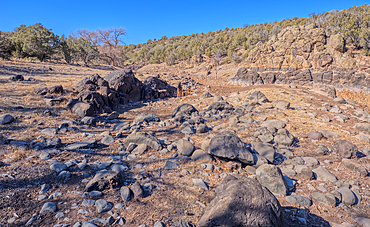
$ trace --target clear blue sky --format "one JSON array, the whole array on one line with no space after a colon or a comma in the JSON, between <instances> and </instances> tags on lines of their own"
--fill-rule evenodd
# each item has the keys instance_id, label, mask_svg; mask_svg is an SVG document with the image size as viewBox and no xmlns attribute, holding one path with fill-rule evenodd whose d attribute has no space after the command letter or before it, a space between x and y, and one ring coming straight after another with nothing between
<instances>
[{"instance_id":1,"label":"clear blue sky","mask_svg":"<svg viewBox=\"0 0 370 227\"><path fill-rule=\"evenodd\" d=\"M248 24L256 24L277 21L287 18L300 17L306 17L311 13L317 13L336 9L339 10L346 9L350 7L363 5L367 1L357 0L316 0L304 1L296 0L292 1L276 0L261 1L261 0L244 1L228 0L199 1L189 0L153 0L149 1L131 0L116 1L112 0L98 1L92 0L88 1L84 0L41 1L21 0L0 0L1 9L0 18L0 31L12 31L21 24L31 25L40 22L46 27L52 29L57 35L68 34L82 28L90 29L107 28L116 26L126 28L127 35L123 38L126 44L136 44L145 42L150 39L183 35L189 35L195 33L215 31L220 29L238 27Z\"/></svg>"}]
</instances>

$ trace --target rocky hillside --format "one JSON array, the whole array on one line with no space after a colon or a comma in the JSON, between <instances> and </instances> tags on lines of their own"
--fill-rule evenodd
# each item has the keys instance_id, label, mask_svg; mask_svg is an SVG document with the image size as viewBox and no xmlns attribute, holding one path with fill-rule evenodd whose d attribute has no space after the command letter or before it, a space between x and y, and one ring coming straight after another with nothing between
<instances>
[{"instance_id":1,"label":"rocky hillside","mask_svg":"<svg viewBox=\"0 0 370 227\"><path fill-rule=\"evenodd\" d=\"M91 68L53 64L35 64L4 61L0 69L1 109L0 126L1 132L0 159L0 226L141 226L338 226L368 226L370 222L369 160L370 126L369 109L364 109L351 99L340 97L334 99L316 91L312 86L277 84L265 84L250 86L225 85L217 86L210 80L199 83L196 75L183 76L164 71L155 83L147 83L158 76L122 71L113 71L108 68ZM67 108L68 100L74 100L82 106L90 106L94 111L89 116L77 115ZM163 87L169 89L180 81L189 86L185 92L172 96L160 96ZM111 94L123 101L111 102ZM131 91L141 90L134 97L130 97ZM85 91L90 94L81 96Z\"/></svg>"},{"instance_id":2,"label":"rocky hillside","mask_svg":"<svg viewBox=\"0 0 370 227\"><path fill-rule=\"evenodd\" d=\"M260 43L252 50L247 59L247 62L250 63L250 67L278 69L287 68L312 68L316 69L329 67L349 69L355 68L360 69L369 65L369 58L363 57L360 53L350 49L346 45L345 39L339 34L328 35L325 31L325 29L317 27L313 25L308 25L306 26L293 26L285 29L265 43Z\"/></svg>"}]
</instances>

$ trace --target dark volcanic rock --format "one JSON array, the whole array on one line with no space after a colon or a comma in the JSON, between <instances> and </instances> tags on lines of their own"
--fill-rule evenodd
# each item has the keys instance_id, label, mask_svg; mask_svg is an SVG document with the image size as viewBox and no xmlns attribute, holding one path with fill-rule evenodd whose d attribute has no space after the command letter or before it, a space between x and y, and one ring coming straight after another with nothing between
<instances>
[{"instance_id":1,"label":"dark volcanic rock","mask_svg":"<svg viewBox=\"0 0 370 227\"><path fill-rule=\"evenodd\" d=\"M19 74L20 75L14 75L9 78L9 80L14 81L23 81L24 79L24 77L23 76Z\"/></svg>"},{"instance_id":2,"label":"dark volcanic rock","mask_svg":"<svg viewBox=\"0 0 370 227\"><path fill-rule=\"evenodd\" d=\"M269 226L284 227L283 211L278 201L272 193L253 179L239 180L232 176L228 176L224 180L221 185L217 187L215 197L205 209L197 224L197 227L202 227L221 226L225 227L246 226Z\"/></svg>"},{"instance_id":3,"label":"dark volcanic rock","mask_svg":"<svg viewBox=\"0 0 370 227\"><path fill-rule=\"evenodd\" d=\"M49 93L54 94L62 94L64 90L63 89L62 85L58 85L56 86L50 87L49 89Z\"/></svg>"},{"instance_id":4,"label":"dark volcanic rock","mask_svg":"<svg viewBox=\"0 0 370 227\"><path fill-rule=\"evenodd\" d=\"M216 156L233 160L238 160L246 164L253 165L254 163L254 158L249 147L246 147L245 145L236 134L224 134L220 135L217 135L211 139L208 149L209 149L209 153L215 156Z\"/></svg>"},{"instance_id":5,"label":"dark volcanic rock","mask_svg":"<svg viewBox=\"0 0 370 227\"><path fill-rule=\"evenodd\" d=\"M2 125L9 124L13 122L15 120L13 116L9 114L3 114L5 115L1 115L0 118L0 124Z\"/></svg>"},{"instance_id":6,"label":"dark volcanic rock","mask_svg":"<svg viewBox=\"0 0 370 227\"><path fill-rule=\"evenodd\" d=\"M82 102L76 99L73 99L69 101L69 102L66 106L71 112L82 118L86 116L93 116L94 114L94 108L90 104Z\"/></svg>"},{"instance_id":7,"label":"dark volcanic rock","mask_svg":"<svg viewBox=\"0 0 370 227\"><path fill-rule=\"evenodd\" d=\"M175 87L169 85L167 82L156 77L148 76L143 83L143 99L155 99L175 96L176 92L177 91Z\"/></svg>"},{"instance_id":8,"label":"dark volcanic rock","mask_svg":"<svg viewBox=\"0 0 370 227\"><path fill-rule=\"evenodd\" d=\"M121 95L122 95L125 100L134 102L138 101L142 99L142 82L136 78L131 70L121 70L110 73L105 78L105 79L109 84L110 88L114 89L116 91Z\"/></svg>"},{"instance_id":9,"label":"dark volcanic rock","mask_svg":"<svg viewBox=\"0 0 370 227\"><path fill-rule=\"evenodd\" d=\"M193 106L189 104L182 104L175 109L172 114L172 117L177 117L182 116L180 117L190 118L193 112L197 112L198 114L198 110Z\"/></svg>"},{"instance_id":10,"label":"dark volcanic rock","mask_svg":"<svg viewBox=\"0 0 370 227\"><path fill-rule=\"evenodd\" d=\"M235 76L234 75L234 79L238 79L242 80L249 85L260 84L264 84L264 83L258 72L253 70L248 71L248 69L246 68L240 68L237 72Z\"/></svg>"},{"instance_id":11,"label":"dark volcanic rock","mask_svg":"<svg viewBox=\"0 0 370 227\"><path fill-rule=\"evenodd\" d=\"M112 185L118 184L116 185L122 184L123 180L122 172L108 171L99 171L90 182L86 185L85 190L88 192L95 190L97 190L101 191L109 188L111 184Z\"/></svg>"},{"instance_id":12,"label":"dark volcanic rock","mask_svg":"<svg viewBox=\"0 0 370 227\"><path fill-rule=\"evenodd\" d=\"M91 92L87 91L80 93L77 97L77 99L83 102L91 105L96 113L103 113L103 110L106 105L102 96L102 95L96 92Z\"/></svg>"},{"instance_id":13,"label":"dark volcanic rock","mask_svg":"<svg viewBox=\"0 0 370 227\"><path fill-rule=\"evenodd\" d=\"M44 88L38 88L35 92L35 94L40 95L46 95L49 91L50 90L46 87L42 87Z\"/></svg>"},{"instance_id":14,"label":"dark volcanic rock","mask_svg":"<svg viewBox=\"0 0 370 227\"><path fill-rule=\"evenodd\" d=\"M221 102L215 102L210 105L207 110L208 111L212 110L219 111L224 111L224 110L228 112L230 112L234 110L234 107L230 104L229 103L224 101L219 101Z\"/></svg>"}]
</instances>

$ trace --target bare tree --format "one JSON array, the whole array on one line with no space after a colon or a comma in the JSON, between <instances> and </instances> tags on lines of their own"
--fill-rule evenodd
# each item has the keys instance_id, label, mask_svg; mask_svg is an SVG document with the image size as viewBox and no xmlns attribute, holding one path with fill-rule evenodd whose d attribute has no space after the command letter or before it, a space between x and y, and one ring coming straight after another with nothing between
<instances>
[{"instance_id":1,"label":"bare tree","mask_svg":"<svg viewBox=\"0 0 370 227\"><path fill-rule=\"evenodd\" d=\"M93 46L97 46L98 45L100 41L99 39L99 35L97 31L90 31L86 29L79 29L78 28L77 33L79 37L91 42L91 43ZM76 36L73 34L72 32L72 36Z\"/></svg>"},{"instance_id":2,"label":"bare tree","mask_svg":"<svg viewBox=\"0 0 370 227\"><path fill-rule=\"evenodd\" d=\"M122 36L126 34L126 30L121 27L112 27L112 28L93 30L92 31L85 29L80 29L76 31L79 37L91 42L92 46L96 47L98 50L100 59L110 63L114 66L117 66L117 62L121 59L123 49L120 45L125 43L122 40Z\"/></svg>"},{"instance_id":3,"label":"bare tree","mask_svg":"<svg viewBox=\"0 0 370 227\"><path fill-rule=\"evenodd\" d=\"M219 49L218 48L213 58L213 62L215 67L216 73L216 80L217 78L218 71L219 69L219 65L222 59L222 51Z\"/></svg>"},{"instance_id":4,"label":"bare tree","mask_svg":"<svg viewBox=\"0 0 370 227\"><path fill-rule=\"evenodd\" d=\"M102 29L98 29L97 31L100 43L99 50L101 57L107 59L111 62L112 66L116 66L116 65L123 53L122 54L122 49L120 45L124 43L122 40L122 35L126 35L126 31L124 28L120 27L121 28L113 27L115 28Z\"/></svg>"}]
</instances>

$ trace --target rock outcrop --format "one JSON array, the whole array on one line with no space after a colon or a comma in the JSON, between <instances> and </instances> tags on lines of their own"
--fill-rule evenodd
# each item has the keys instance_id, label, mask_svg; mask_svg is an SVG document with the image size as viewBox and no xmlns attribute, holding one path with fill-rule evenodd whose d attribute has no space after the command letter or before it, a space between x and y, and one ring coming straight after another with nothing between
<instances>
[{"instance_id":1,"label":"rock outcrop","mask_svg":"<svg viewBox=\"0 0 370 227\"><path fill-rule=\"evenodd\" d=\"M368 64L363 58L354 58L351 50L347 48L344 39L337 34L333 35L327 34L323 28L316 27L315 25L308 25L306 26L294 26L283 29L279 34L274 36L265 43L258 43L254 49L249 53L244 67L240 68L235 75L232 81L249 85L260 84L296 84L305 85L315 83L327 85L356 87L360 88L365 87L370 88L370 72L358 69Z\"/></svg>"},{"instance_id":2,"label":"rock outcrop","mask_svg":"<svg viewBox=\"0 0 370 227\"><path fill-rule=\"evenodd\" d=\"M176 88L170 85L165 81L155 77L149 77L143 82L137 79L131 70L120 70L111 73L104 78L104 79L97 74L87 77L79 82L74 89L78 94L76 98L69 101L67 108L71 110L74 113L81 117L92 115L90 109L92 108L94 112L99 114L104 113L110 113L121 104L127 104L127 103L160 98L171 97L175 96ZM79 101L88 105L91 107L86 106L83 108L90 111L75 111L76 107L74 108L75 104L81 105Z\"/></svg>"}]
</instances>

